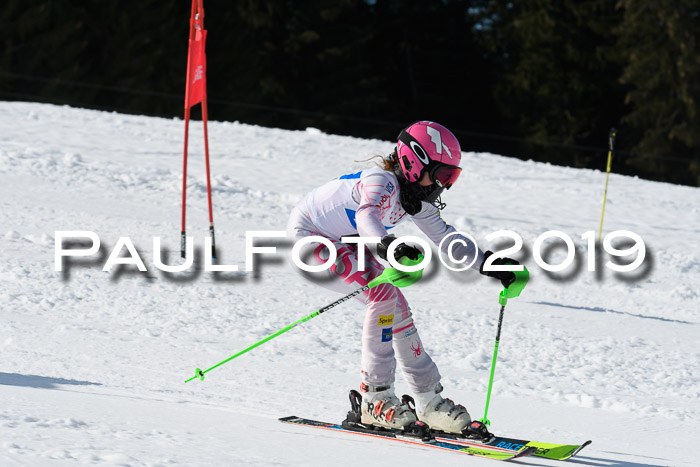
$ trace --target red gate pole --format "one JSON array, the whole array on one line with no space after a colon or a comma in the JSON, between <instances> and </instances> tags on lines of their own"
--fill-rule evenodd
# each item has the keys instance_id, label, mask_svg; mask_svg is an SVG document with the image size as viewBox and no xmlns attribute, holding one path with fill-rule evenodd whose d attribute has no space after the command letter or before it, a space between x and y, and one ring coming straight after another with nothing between
<instances>
[{"instance_id":1,"label":"red gate pole","mask_svg":"<svg viewBox=\"0 0 700 467\"><path fill-rule=\"evenodd\" d=\"M188 53L185 98L185 112L184 117L185 121L183 159L183 178L182 201L181 245L181 257L185 259L186 253L186 197L187 175L188 138L190 114L190 94L191 56L191 48L194 40L195 24L195 9L197 0L193 0L192 3L190 23L190 32L188 46Z\"/></svg>"},{"instance_id":2,"label":"red gate pole","mask_svg":"<svg viewBox=\"0 0 700 467\"><path fill-rule=\"evenodd\" d=\"M206 167L207 188L209 217L209 226L212 242L212 258L216 258L215 237L213 215L213 208L210 175L210 165L208 139L208 129L207 124L208 120L207 99L206 82L203 90L202 107L203 128L204 134L205 157ZM203 0L198 0L199 17L200 21L203 26L204 17Z\"/></svg>"}]
</instances>

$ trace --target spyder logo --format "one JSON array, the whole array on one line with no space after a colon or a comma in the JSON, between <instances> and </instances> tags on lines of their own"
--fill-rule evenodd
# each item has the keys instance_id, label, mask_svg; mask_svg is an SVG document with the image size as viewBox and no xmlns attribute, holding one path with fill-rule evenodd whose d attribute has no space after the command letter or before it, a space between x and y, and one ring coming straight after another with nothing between
<instances>
[{"instance_id":1,"label":"spyder logo","mask_svg":"<svg viewBox=\"0 0 700 467\"><path fill-rule=\"evenodd\" d=\"M416 341L415 346L413 343L410 348L413 352L414 356L414 358L418 358L422 355L423 351L420 341Z\"/></svg>"}]
</instances>

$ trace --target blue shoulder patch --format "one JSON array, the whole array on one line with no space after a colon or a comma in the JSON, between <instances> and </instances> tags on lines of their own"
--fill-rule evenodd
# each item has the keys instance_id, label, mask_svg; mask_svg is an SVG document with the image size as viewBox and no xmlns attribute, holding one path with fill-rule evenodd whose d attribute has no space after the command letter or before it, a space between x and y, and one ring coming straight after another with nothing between
<instances>
[{"instance_id":1,"label":"blue shoulder patch","mask_svg":"<svg viewBox=\"0 0 700 467\"><path fill-rule=\"evenodd\" d=\"M356 179L361 177L362 171L358 171L360 172L355 172L357 173L343 175L339 177L340 180L347 179Z\"/></svg>"}]
</instances>

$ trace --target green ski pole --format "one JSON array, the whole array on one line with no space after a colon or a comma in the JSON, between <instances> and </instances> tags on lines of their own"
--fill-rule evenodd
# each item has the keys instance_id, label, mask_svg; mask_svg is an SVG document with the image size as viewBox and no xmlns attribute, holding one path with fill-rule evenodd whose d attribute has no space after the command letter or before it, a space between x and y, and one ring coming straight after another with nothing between
<instances>
[{"instance_id":1,"label":"green ski pole","mask_svg":"<svg viewBox=\"0 0 700 467\"><path fill-rule=\"evenodd\" d=\"M404 272L394 268L386 268L383 273L372 280L366 285L326 306L321 308L306 316L290 324L211 367L205 370L196 367L194 376L186 380L186 383L197 378L204 381L204 374L234 359L288 331L300 324L309 320L362 293L367 290L384 283L389 283L397 287L406 287L413 284L421 279L423 270L411 272ZM412 260L406 257L402 257L398 262L405 266L413 266L419 264L424 258L420 254L417 260Z\"/></svg>"},{"instance_id":2,"label":"green ski pole","mask_svg":"<svg viewBox=\"0 0 700 467\"><path fill-rule=\"evenodd\" d=\"M499 304L501 305L492 361L483 419L478 420L489 427L491 423L487 416L494 377L501 332L505 306L507 303L508 299L518 297L529 280L529 272L523 265L523 271L513 271L517 279L508 287L502 290L499 295Z\"/></svg>"}]
</instances>

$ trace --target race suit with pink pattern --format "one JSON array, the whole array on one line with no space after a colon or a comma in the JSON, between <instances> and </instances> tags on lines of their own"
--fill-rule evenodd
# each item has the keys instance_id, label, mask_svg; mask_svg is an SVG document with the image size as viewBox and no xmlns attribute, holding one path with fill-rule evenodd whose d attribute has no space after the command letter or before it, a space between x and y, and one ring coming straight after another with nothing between
<instances>
[{"instance_id":1,"label":"race suit with pink pattern","mask_svg":"<svg viewBox=\"0 0 700 467\"><path fill-rule=\"evenodd\" d=\"M364 249L364 270L360 270L357 244L340 242L343 236L384 237L399 223L409 217L437 246L445 236L457 231L446 224L434 206L423 202L422 211L411 217L401 207L399 184L395 174L378 168L373 168L339 177L312 191L292 210L287 227L287 236L293 241L310 236L322 236L332 241L337 251L337 259L331 267L322 272L308 273L294 267L306 277L322 286L345 295L365 285L384 270L384 266L374 257L368 248ZM367 306L363 327L361 372L363 382L377 386L393 383L397 360L411 389L415 392L431 391L441 379L437 367L425 349L413 320L411 310L402 292L391 284L381 284L356 297ZM451 246L453 258L464 258L467 265L476 256L472 266L478 269L484 254L467 238L459 234L453 234L460 241ZM329 256L328 249L321 243L312 242L301 252L304 263L312 266L324 264ZM449 242L445 241L442 247L446 254Z\"/></svg>"}]
</instances>

